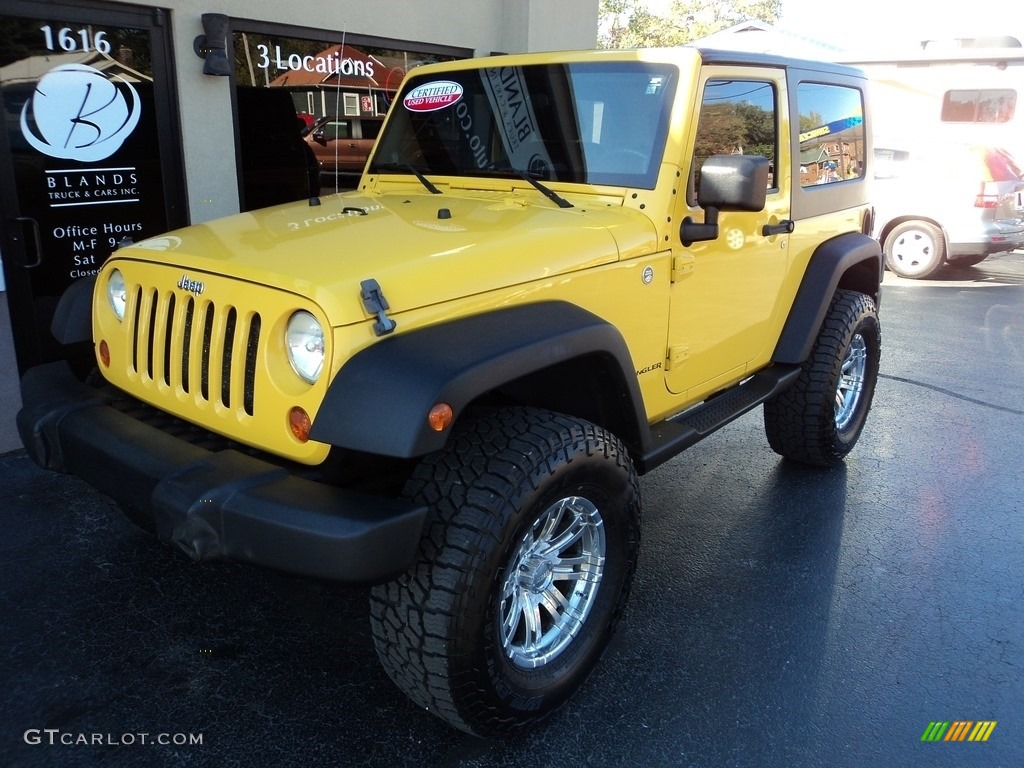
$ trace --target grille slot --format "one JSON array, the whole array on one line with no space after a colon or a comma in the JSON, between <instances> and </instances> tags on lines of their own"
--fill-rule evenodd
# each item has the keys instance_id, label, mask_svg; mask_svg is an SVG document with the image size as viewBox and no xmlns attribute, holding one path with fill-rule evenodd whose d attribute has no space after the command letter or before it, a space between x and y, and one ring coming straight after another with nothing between
<instances>
[{"instance_id":1,"label":"grille slot","mask_svg":"<svg viewBox=\"0 0 1024 768\"><path fill-rule=\"evenodd\" d=\"M233 307L228 311L224 331L223 353L221 363L221 401L226 407L231 405L231 372L234 344L234 336L237 313Z\"/></svg>"},{"instance_id":2,"label":"grille slot","mask_svg":"<svg viewBox=\"0 0 1024 768\"><path fill-rule=\"evenodd\" d=\"M244 397L244 411L252 417L254 406L256 369L257 355L259 347L259 339L261 327L261 319L259 314L255 314L250 323L246 349L243 399Z\"/></svg>"},{"instance_id":3,"label":"grille slot","mask_svg":"<svg viewBox=\"0 0 1024 768\"><path fill-rule=\"evenodd\" d=\"M193 295L178 302L175 294L138 286L130 311L130 368L145 388L159 384L208 401L215 397L225 408L240 404L248 416L255 416L256 383L262 317L257 313L248 314L231 305L218 306Z\"/></svg>"},{"instance_id":4,"label":"grille slot","mask_svg":"<svg viewBox=\"0 0 1024 768\"><path fill-rule=\"evenodd\" d=\"M208 303L205 308L205 320L202 340L201 359L200 389L201 395L204 400L209 400L209 380L212 334L213 329L214 307L212 303Z\"/></svg>"},{"instance_id":5,"label":"grille slot","mask_svg":"<svg viewBox=\"0 0 1024 768\"><path fill-rule=\"evenodd\" d=\"M138 342L140 321L142 300L142 290L140 286L135 293L133 320L132 343L132 370L138 373Z\"/></svg>"},{"instance_id":6,"label":"grille slot","mask_svg":"<svg viewBox=\"0 0 1024 768\"><path fill-rule=\"evenodd\" d=\"M172 294L169 298L167 313L164 325L163 352L163 370L162 375L165 385L170 386L171 378L171 357L174 335L173 322L174 324L175 296Z\"/></svg>"},{"instance_id":7,"label":"grille slot","mask_svg":"<svg viewBox=\"0 0 1024 768\"><path fill-rule=\"evenodd\" d=\"M146 351L146 372L149 379L154 378L154 354L155 338L156 318L159 299L157 291L155 289L150 292L149 298L148 337Z\"/></svg>"},{"instance_id":8,"label":"grille slot","mask_svg":"<svg viewBox=\"0 0 1024 768\"><path fill-rule=\"evenodd\" d=\"M192 338L193 321L195 310L195 300L190 297L186 306L185 315L183 337L181 380L182 389L186 393L190 393L190 370L189 366L191 358Z\"/></svg>"}]
</instances>

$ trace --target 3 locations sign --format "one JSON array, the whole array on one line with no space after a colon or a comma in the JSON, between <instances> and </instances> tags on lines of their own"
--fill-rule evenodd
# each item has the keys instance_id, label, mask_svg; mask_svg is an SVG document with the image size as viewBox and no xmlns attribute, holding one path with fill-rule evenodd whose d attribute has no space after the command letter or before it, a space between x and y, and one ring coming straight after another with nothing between
<instances>
[{"instance_id":1,"label":"3 locations sign","mask_svg":"<svg viewBox=\"0 0 1024 768\"><path fill-rule=\"evenodd\" d=\"M317 118L342 116L357 117L383 117L407 70L422 64L453 59L451 55L421 52L348 43L306 39L254 31L234 31L233 36L235 78L236 85L282 89L288 92L297 112L309 114Z\"/></svg>"},{"instance_id":2,"label":"3 locations sign","mask_svg":"<svg viewBox=\"0 0 1024 768\"><path fill-rule=\"evenodd\" d=\"M282 45L261 44L255 46L257 54L256 65L261 70L273 70L279 73L287 71L302 71L332 76L339 75L349 77L353 76L374 78L379 63L369 58L363 60L344 55L339 51L327 51L316 55L282 52Z\"/></svg>"}]
</instances>

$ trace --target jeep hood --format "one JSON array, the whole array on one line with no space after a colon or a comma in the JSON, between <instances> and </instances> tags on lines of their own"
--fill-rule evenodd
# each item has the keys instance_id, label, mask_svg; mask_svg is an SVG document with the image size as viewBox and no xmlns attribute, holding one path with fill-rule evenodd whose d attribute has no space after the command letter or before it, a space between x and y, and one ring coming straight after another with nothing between
<instances>
[{"instance_id":1,"label":"jeep hood","mask_svg":"<svg viewBox=\"0 0 1024 768\"><path fill-rule=\"evenodd\" d=\"M189 279L202 280L207 273L268 285L311 298L323 308L334 327L368 319L360 298L360 282L375 278L389 304L391 315L459 298L577 271L654 251L658 245L653 223L640 212L591 198L562 210L534 190L432 195L406 192L365 195L350 194L325 197L319 207L300 202L246 213L170 232L117 251L114 257L175 264Z\"/></svg>"}]
</instances>

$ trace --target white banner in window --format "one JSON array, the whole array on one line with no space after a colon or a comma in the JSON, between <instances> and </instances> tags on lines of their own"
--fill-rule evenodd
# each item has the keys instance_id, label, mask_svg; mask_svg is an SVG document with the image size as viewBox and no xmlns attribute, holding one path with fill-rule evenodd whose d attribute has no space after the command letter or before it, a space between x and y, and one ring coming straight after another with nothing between
<instances>
[{"instance_id":1,"label":"white banner in window","mask_svg":"<svg viewBox=\"0 0 1024 768\"><path fill-rule=\"evenodd\" d=\"M493 111L500 118L499 131L503 145L513 167L520 170L528 171L547 177L552 164L539 132L537 120L523 80L521 67L492 67L485 70L485 89Z\"/></svg>"}]
</instances>

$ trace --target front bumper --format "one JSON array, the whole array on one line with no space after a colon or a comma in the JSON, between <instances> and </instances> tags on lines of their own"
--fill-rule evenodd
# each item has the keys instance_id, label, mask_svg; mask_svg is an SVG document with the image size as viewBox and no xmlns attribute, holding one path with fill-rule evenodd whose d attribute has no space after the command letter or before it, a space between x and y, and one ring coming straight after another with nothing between
<instances>
[{"instance_id":1,"label":"front bumper","mask_svg":"<svg viewBox=\"0 0 1024 768\"><path fill-rule=\"evenodd\" d=\"M17 417L18 430L31 458L45 468L76 475L153 524L158 536L175 544L195 560L231 560L251 563L301 575L353 583L380 583L403 573L414 559L426 514L426 507L401 500L366 495L296 476L283 466L233 450L209 451L137 420L111 406L109 397L76 379L66 363L53 363L28 370L22 379L23 407Z\"/></svg>"}]
</instances>

